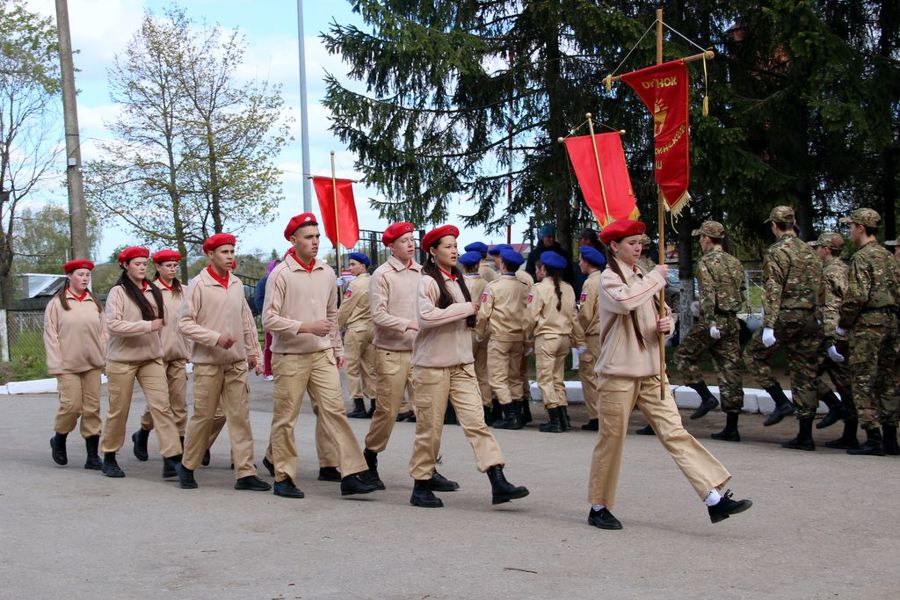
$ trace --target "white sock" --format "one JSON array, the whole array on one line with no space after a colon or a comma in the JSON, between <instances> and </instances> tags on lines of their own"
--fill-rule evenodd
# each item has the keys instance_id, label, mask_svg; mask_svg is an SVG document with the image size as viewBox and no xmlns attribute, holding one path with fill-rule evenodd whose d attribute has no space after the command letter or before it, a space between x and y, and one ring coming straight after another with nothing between
<instances>
[{"instance_id":1,"label":"white sock","mask_svg":"<svg viewBox=\"0 0 900 600\"><path fill-rule=\"evenodd\" d=\"M716 489L712 489L706 497L705 502L707 506L713 506L719 503L721 499L721 495Z\"/></svg>"},{"instance_id":2,"label":"white sock","mask_svg":"<svg viewBox=\"0 0 900 600\"><path fill-rule=\"evenodd\" d=\"M592 510L598 512L607 507L603 504L593 504L592 506Z\"/></svg>"}]
</instances>

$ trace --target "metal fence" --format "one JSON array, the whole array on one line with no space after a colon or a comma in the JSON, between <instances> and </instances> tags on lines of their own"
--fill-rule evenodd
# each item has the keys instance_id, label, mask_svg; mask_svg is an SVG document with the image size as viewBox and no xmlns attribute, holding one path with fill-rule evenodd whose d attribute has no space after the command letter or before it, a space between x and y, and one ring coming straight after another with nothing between
<instances>
[{"instance_id":1,"label":"metal fence","mask_svg":"<svg viewBox=\"0 0 900 600\"><path fill-rule=\"evenodd\" d=\"M5 312L5 339L0 334L0 342L8 352L8 363L9 373L4 373L0 375L13 380L43 377L47 377L46 373L45 354L43 340L43 310L7 310L0 313Z\"/></svg>"}]
</instances>

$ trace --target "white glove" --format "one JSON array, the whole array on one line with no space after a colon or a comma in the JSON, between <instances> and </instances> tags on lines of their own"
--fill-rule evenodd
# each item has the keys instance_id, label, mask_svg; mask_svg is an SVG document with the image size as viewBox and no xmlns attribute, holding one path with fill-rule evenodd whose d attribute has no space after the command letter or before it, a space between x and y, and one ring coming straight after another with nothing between
<instances>
[{"instance_id":1,"label":"white glove","mask_svg":"<svg viewBox=\"0 0 900 600\"><path fill-rule=\"evenodd\" d=\"M719 329L718 329L716 325L712 325L709 330L709 334L712 339L719 340L721 339L721 333Z\"/></svg>"},{"instance_id":2,"label":"white glove","mask_svg":"<svg viewBox=\"0 0 900 600\"><path fill-rule=\"evenodd\" d=\"M836 326L836 333L838 336L845 337L847 334L847 330L842 328L838 326L837 328Z\"/></svg>"},{"instance_id":3,"label":"white glove","mask_svg":"<svg viewBox=\"0 0 900 600\"><path fill-rule=\"evenodd\" d=\"M764 327L762 335L762 342L766 348L770 348L776 343L776 339L774 333L774 329L769 327Z\"/></svg>"},{"instance_id":4,"label":"white glove","mask_svg":"<svg viewBox=\"0 0 900 600\"><path fill-rule=\"evenodd\" d=\"M839 353L835 345L832 345L828 348L827 353L828 357L835 363L839 364L845 362L845 357Z\"/></svg>"},{"instance_id":5,"label":"white glove","mask_svg":"<svg viewBox=\"0 0 900 600\"><path fill-rule=\"evenodd\" d=\"M576 346L575 350L578 355L579 356L583 355L587 350L587 349L586 345Z\"/></svg>"}]
</instances>

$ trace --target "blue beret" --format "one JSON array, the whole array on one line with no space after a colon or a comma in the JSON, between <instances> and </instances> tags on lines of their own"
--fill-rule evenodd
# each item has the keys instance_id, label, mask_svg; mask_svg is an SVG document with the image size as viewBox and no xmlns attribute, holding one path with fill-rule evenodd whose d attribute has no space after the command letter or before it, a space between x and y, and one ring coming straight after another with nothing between
<instances>
[{"instance_id":1,"label":"blue beret","mask_svg":"<svg viewBox=\"0 0 900 600\"><path fill-rule=\"evenodd\" d=\"M561 255L553 251L547 250L540 254L539 260L544 265L550 268L557 269L563 269L566 267L567 263L566 259Z\"/></svg>"},{"instance_id":2,"label":"blue beret","mask_svg":"<svg viewBox=\"0 0 900 600\"><path fill-rule=\"evenodd\" d=\"M501 243L494 246L488 252L490 255L495 256L500 255L502 250L512 250L512 246L508 244Z\"/></svg>"},{"instance_id":3,"label":"blue beret","mask_svg":"<svg viewBox=\"0 0 900 600\"><path fill-rule=\"evenodd\" d=\"M521 254L511 249L504 248L498 253L504 263L512 267L517 267L523 263L525 259Z\"/></svg>"},{"instance_id":4,"label":"blue beret","mask_svg":"<svg viewBox=\"0 0 900 600\"><path fill-rule=\"evenodd\" d=\"M370 266L371 262L369 258L366 254L357 252L352 252L347 256L351 259L363 264L367 267Z\"/></svg>"},{"instance_id":5,"label":"blue beret","mask_svg":"<svg viewBox=\"0 0 900 600\"><path fill-rule=\"evenodd\" d=\"M471 266L477 264L482 260L482 256L480 252L476 251L469 251L459 256L458 261L462 264L467 266Z\"/></svg>"},{"instance_id":6,"label":"blue beret","mask_svg":"<svg viewBox=\"0 0 900 600\"><path fill-rule=\"evenodd\" d=\"M482 254L482 255L488 252L488 246L482 242L478 241L469 244L464 247L465 252L477 252Z\"/></svg>"},{"instance_id":7,"label":"blue beret","mask_svg":"<svg viewBox=\"0 0 900 600\"><path fill-rule=\"evenodd\" d=\"M585 245L580 247L581 257L587 262L596 267L602 267L606 265L606 259L603 253L602 253L594 247Z\"/></svg>"}]
</instances>

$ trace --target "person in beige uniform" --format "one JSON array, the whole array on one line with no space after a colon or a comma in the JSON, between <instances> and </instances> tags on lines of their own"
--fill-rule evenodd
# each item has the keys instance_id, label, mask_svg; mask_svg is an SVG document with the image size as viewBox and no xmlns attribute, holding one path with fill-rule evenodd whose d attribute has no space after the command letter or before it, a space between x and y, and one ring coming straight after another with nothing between
<instances>
[{"instance_id":1,"label":"person in beige uniform","mask_svg":"<svg viewBox=\"0 0 900 600\"><path fill-rule=\"evenodd\" d=\"M600 251L591 246L581 246L581 255L579 263L580 270L587 278L583 284L579 302L578 321L584 333L584 345L579 357L579 375L582 385L583 396L589 419L581 428L582 430L599 431L598 406L600 400L598 382L599 378L594 369L600 349L598 299L600 274L607 261Z\"/></svg>"},{"instance_id":2,"label":"person in beige uniform","mask_svg":"<svg viewBox=\"0 0 900 600\"><path fill-rule=\"evenodd\" d=\"M351 252L349 256L348 267L354 278L348 286L338 313L338 325L340 330L344 332L344 343L346 363L346 372L349 382L350 396L354 403L354 410L348 414L348 418L370 418L371 414L366 410L365 397L370 399L372 414L374 413L376 395L375 388L375 349L373 345L373 325L368 290L371 278L367 271L370 264L370 258L363 253Z\"/></svg>"},{"instance_id":3,"label":"person in beige uniform","mask_svg":"<svg viewBox=\"0 0 900 600\"><path fill-rule=\"evenodd\" d=\"M444 415L448 401L453 403L458 420L473 449L479 472L487 472L492 488L492 503L497 504L528 496L527 488L510 484L502 473L505 462L499 446L484 421L481 398L475 373L470 330L475 326L478 301L473 302L460 271L456 266L458 229L451 225L443 225L423 236L422 247L427 249L428 255L418 287L417 317L420 328L413 347L413 375L416 387L415 400L419 416L416 425L416 436L410 464L410 475L415 481L410 503L418 507L434 508L443 506L442 500L434 495L434 491L455 491L459 485L439 475L435 468L440 449Z\"/></svg>"},{"instance_id":4,"label":"person in beige uniform","mask_svg":"<svg viewBox=\"0 0 900 600\"><path fill-rule=\"evenodd\" d=\"M583 340L582 329L576 318L576 306L573 288L562 279L566 264L565 257L551 250L544 250L536 269L541 281L533 287L527 297L526 338L533 339L536 364L536 375L545 408L551 420L540 425L539 430L543 432L563 432L570 429L564 379L565 360L572 345L580 346Z\"/></svg>"},{"instance_id":5,"label":"person in beige uniform","mask_svg":"<svg viewBox=\"0 0 900 600\"><path fill-rule=\"evenodd\" d=\"M175 418L181 441L183 446L188 416L186 400L187 374L186 363L190 355L187 343L178 330L178 317L183 299L183 288L177 277L181 254L173 250L161 250L153 254L152 259L156 267L156 278L152 283L159 288L162 295L165 313L165 323L160 332L163 348L163 362L167 378L169 403ZM139 430L132 434L134 456L141 461L147 461L149 456L147 446L150 432L153 428L153 419L148 405L143 414Z\"/></svg>"},{"instance_id":6,"label":"person in beige uniform","mask_svg":"<svg viewBox=\"0 0 900 600\"><path fill-rule=\"evenodd\" d=\"M107 341L103 313L103 306L88 288L94 264L90 260L77 259L64 263L63 270L66 275L65 285L50 301L45 309L43 337L48 374L56 376L59 404L54 423L54 436L50 439L51 457L57 465L68 464L66 444L67 435L74 430L80 418L80 432L85 441L87 456L84 469L100 470L102 465L98 453L101 429L100 402L101 371L104 364Z\"/></svg>"},{"instance_id":7,"label":"person in beige uniform","mask_svg":"<svg viewBox=\"0 0 900 600\"><path fill-rule=\"evenodd\" d=\"M487 425L492 425L495 419L499 421L502 415L499 401L493 397L489 375L488 350L490 331L486 329L480 332L473 330L473 345L474 365L481 395L485 421ZM480 252L468 251L458 257L458 261L462 266L464 271L463 276L470 294L474 298L481 298L488 282L478 272L482 260Z\"/></svg>"},{"instance_id":8,"label":"person in beige uniform","mask_svg":"<svg viewBox=\"0 0 900 600\"><path fill-rule=\"evenodd\" d=\"M476 241L465 246L464 249L465 253L476 252L479 256L479 261L475 270L485 282L486 284L497 279L499 274L487 264L489 247L484 243L480 241Z\"/></svg>"},{"instance_id":9,"label":"person in beige uniform","mask_svg":"<svg viewBox=\"0 0 900 600\"><path fill-rule=\"evenodd\" d=\"M500 254L501 260L501 277L488 284L480 297L480 305L475 331L476 336L488 338L488 370L491 389L501 408L502 418L493 422L494 428L519 430L524 427L523 406L523 380L521 376L521 368L525 335L524 331L526 300L530 287L516 277L516 271L524 261L522 255L510 249L502 249Z\"/></svg>"},{"instance_id":10,"label":"person in beige uniform","mask_svg":"<svg viewBox=\"0 0 900 600\"><path fill-rule=\"evenodd\" d=\"M591 505L588 520L590 525L603 529L621 529L622 525L609 511L614 505L627 423L635 404L649 421L660 441L708 508L709 517L714 524L748 509L753 503L749 500L732 501L730 491L720 492L732 475L699 442L684 429L667 380L660 378L659 333L668 334L673 328L671 312L666 306L665 316L659 319L655 297L666 285L667 267L659 264L644 276L637 266L641 251L640 237L646 228L640 221L620 220L607 225L601 233L601 240L608 248L607 267L600 276L599 309L600 352L596 363L602 400L600 414L600 433L591 462L588 500ZM661 397L661 385L665 394Z\"/></svg>"},{"instance_id":11,"label":"person in beige uniform","mask_svg":"<svg viewBox=\"0 0 900 600\"><path fill-rule=\"evenodd\" d=\"M244 295L243 284L232 272L235 255L236 237L227 233L218 233L207 239L202 246L209 265L192 279L188 287L179 317L179 331L192 343L191 360L193 367L193 413L188 424L187 441L183 458L177 466L179 485L182 489L197 489L194 472L201 464L209 445L214 420L219 406L223 406L229 433L237 490L264 491L271 489L270 485L258 478L253 459L253 442L247 394L248 369L253 369L257 375L262 373L261 362L262 352L251 311Z\"/></svg>"},{"instance_id":12,"label":"person in beige uniform","mask_svg":"<svg viewBox=\"0 0 900 600\"><path fill-rule=\"evenodd\" d=\"M377 397L376 408L365 442L364 454L372 479L381 490L384 485L379 478L377 454L385 450L403 401L404 388L413 403L415 395L411 374L411 362L413 342L419 327L416 316L416 291L422 267L412 259L415 251L414 226L409 221L391 224L383 233L382 242L391 251L391 257L374 271L369 288L369 299L374 325L373 343L376 349Z\"/></svg>"},{"instance_id":13,"label":"person in beige uniform","mask_svg":"<svg viewBox=\"0 0 900 600\"><path fill-rule=\"evenodd\" d=\"M327 264L317 261L320 234L317 221L312 213L304 213L291 218L284 231L284 237L293 245L291 250L269 276L263 313L263 326L273 334L273 370L275 386L270 444L275 472L274 495L289 498L304 498L304 493L295 486L298 457L294 432L303 396L308 391L318 409L317 418L325 433L336 445L340 461L341 495L364 494L377 490L376 486L361 477L367 470L360 448L347 419L338 369L344 368L345 362L337 321L337 290L335 273Z\"/></svg>"},{"instance_id":14,"label":"person in beige uniform","mask_svg":"<svg viewBox=\"0 0 900 600\"><path fill-rule=\"evenodd\" d=\"M107 353L107 365L109 410L103 432L101 448L104 455L101 471L108 477L118 478L126 476L116 462L116 452L123 446L135 379L139 382L153 417L163 461L163 478L175 477L175 465L181 459L182 449L175 417L169 402L160 331L165 324L164 302L160 291L145 278L150 251L141 247L130 247L123 250L118 257L122 272L118 281L109 291L105 309L105 316L109 339Z\"/></svg>"}]
</instances>

